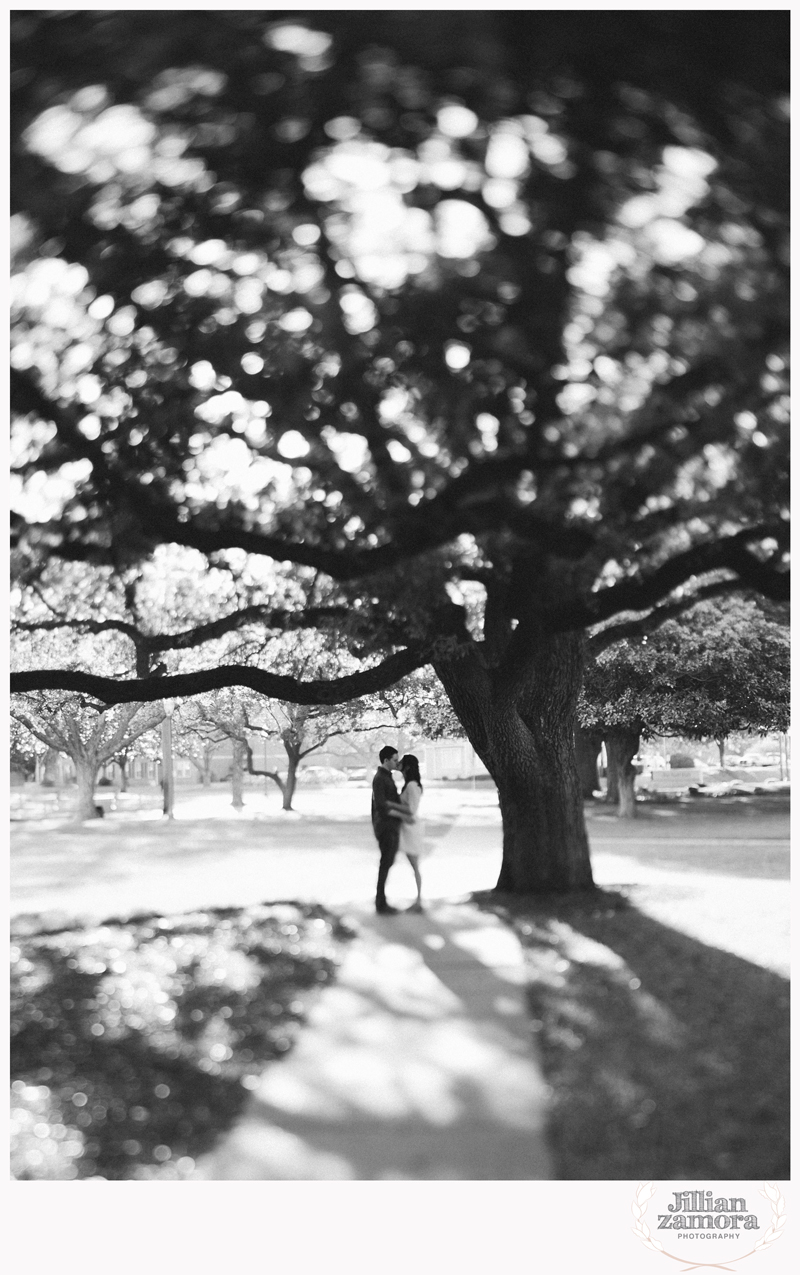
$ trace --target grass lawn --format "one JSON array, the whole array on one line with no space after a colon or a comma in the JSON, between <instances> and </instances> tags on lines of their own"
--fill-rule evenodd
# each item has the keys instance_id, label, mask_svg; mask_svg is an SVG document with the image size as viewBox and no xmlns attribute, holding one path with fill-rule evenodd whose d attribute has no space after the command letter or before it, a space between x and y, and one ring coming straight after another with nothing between
<instances>
[{"instance_id":1,"label":"grass lawn","mask_svg":"<svg viewBox=\"0 0 800 1275\"><path fill-rule=\"evenodd\" d=\"M560 1179L789 1179L789 984L776 973L696 940L641 913L620 891L600 891L571 900L480 900L512 925L525 949L529 973L528 1000L553 1098L549 1134Z\"/></svg>"},{"instance_id":2,"label":"grass lawn","mask_svg":"<svg viewBox=\"0 0 800 1275\"><path fill-rule=\"evenodd\" d=\"M330 980L349 932L327 909L304 904L283 903L170 915L146 915L80 928L42 932L33 918L18 918L13 933L11 1006L12 1176L17 1179L182 1179L191 1173L196 1159L238 1115L264 1063L290 1050L310 993Z\"/></svg>"}]
</instances>

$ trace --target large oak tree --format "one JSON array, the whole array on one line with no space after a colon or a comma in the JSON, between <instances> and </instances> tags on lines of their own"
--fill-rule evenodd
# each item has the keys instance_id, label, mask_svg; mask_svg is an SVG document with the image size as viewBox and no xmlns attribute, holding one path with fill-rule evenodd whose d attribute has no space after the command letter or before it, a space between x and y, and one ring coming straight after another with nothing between
<instances>
[{"instance_id":1,"label":"large oak tree","mask_svg":"<svg viewBox=\"0 0 800 1275\"><path fill-rule=\"evenodd\" d=\"M240 685L298 704L337 703L385 688L415 668L432 664L463 727L497 784L505 829L500 889L571 889L592 883L572 738L587 633L619 619L620 636L664 606L687 606L707 588L750 588L786 597L786 18L782 12L287 12L25 11L14 23L16 240L19 250L12 399L19 422L15 548L29 575L54 555L122 573L163 545L191 546L219 565L258 555L287 567L310 585L294 623L323 629L365 665L339 678L303 681L260 667L210 666L184 674L114 680L56 668L19 673L18 689L68 687L116 704Z\"/></svg>"}]
</instances>

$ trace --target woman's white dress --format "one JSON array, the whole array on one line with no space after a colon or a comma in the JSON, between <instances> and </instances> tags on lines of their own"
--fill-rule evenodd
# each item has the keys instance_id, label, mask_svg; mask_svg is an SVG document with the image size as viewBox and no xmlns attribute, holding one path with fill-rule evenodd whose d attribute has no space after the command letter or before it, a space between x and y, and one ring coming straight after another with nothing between
<instances>
[{"instance_id":1,"label":"woman's white dress","mask_svg":"<svg viewBox=\"0 0 800 1275\"><path fill-rule=\"evenodd\" d=\"M400 796L400 801L415 817L415 821L411 823L402 820L399 838L399 848L401 852L417 857L425 856L429 852L425 842L425 826L423 821L419 820L417 813L419 808L422 792L420 785L412 780L407 783Z\"/></svg>"}]
</instances>

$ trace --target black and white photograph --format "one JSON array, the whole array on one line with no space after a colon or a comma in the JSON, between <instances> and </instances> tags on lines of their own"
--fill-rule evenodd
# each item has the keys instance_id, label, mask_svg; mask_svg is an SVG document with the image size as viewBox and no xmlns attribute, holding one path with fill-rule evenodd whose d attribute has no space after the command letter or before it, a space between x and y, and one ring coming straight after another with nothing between
<instances>
[{"instance_id":1,"label":"black and white photograph","mask_svg":"<svg viewBox=\"0 0 800 1275\"><path fill-rule=\"evenodd\" d=\"M665 1256L726 1269L789 1269L781 1242L789 1167L789 9L702 9L17 9L10 12L10 676L11 1182L239 1183L270 1230L289 1196L312 1232L311 1184L393 1182L392 1188L329 1188L354 1216L387 1209L372 1247L348 1269L483 1271L488 1260L521 1263L510 1247L471 1249L466 1217L501 1182L517 1218L552 1209L565 1270L592 1270L576 1207L591 1185L615 1192L614 1271L658 1271ZM436 1197L449 1203L426 1241L416 1207ZM211 1207L210 1188L184 1188L179 1207Z\"/></svg>"}]
</instances>

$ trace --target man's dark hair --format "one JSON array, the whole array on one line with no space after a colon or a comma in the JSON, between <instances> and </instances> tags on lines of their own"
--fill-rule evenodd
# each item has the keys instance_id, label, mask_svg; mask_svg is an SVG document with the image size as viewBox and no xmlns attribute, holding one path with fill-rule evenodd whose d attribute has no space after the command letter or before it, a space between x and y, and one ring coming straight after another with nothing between
<instances>
[{"instance_id":1,"label":"man's dark hair","mask_svg":"<svg viewBox=\"0 0 800 1275\"><path fill-rule=\"evenodd\" d=\"M396 755L398 750L394 747L390 746L384 746L379 753L379 760L381 764L394 755Z\"/></svg>"}]
</instances>

